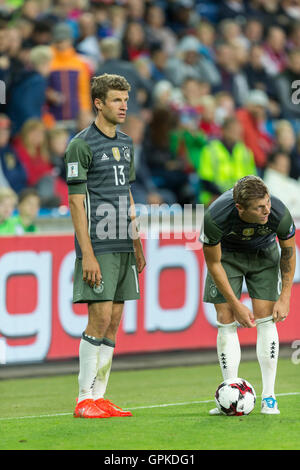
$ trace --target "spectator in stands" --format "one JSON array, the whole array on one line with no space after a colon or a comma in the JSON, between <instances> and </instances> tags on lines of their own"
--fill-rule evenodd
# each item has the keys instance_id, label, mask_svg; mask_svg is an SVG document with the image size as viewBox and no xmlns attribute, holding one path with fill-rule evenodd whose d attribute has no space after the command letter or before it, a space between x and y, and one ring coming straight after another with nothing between
<instances>
[{"instance_id":1,"label":"spectator in stands","mask_svg":"<svg viewBox=\"0 0 300 470\"><path fill-rule=\"evenodd\" d=\"M132 137L134 146L134 159L136 175L135 181L131 187L131 191L136 204L159 204L164 203L171 204L175 202L175 197L173 193L167 190L159 189L155 185L143 151L142 150L142 146L145 128L145 123L137 116L131 115L127 117L126 122L121 126L121 131Z\"/></svg>"},{"instance_id":2,"label":"spectator in stands","mask_svg":"<svg viewBox=\"0 0 300 470\"><path fill-rule=\"evenodd\" d=\"M262 90L251 90L245 101L245 107L238 109L236 115L242 125L243 131L243 139L246 146L252 150L259 175L262 175L264 167L265 167L268 155L271 151L273 143L272 138L265 129L265 125L267 116L267 110L269 102L267 95Z\"/></svg>"},{"instance_id":3,"label":"spectator in stands","mask_svg":"<svg viewBox=\"0 0 300 470\"><path fill-rule=\"evenodd\" d=\"M12 122L12 134L15 135L19 132L22 126L28 119L35 118L42 119L45 110L46 96L47 80L50 73L50 66L53 55L51 48L48 46L36 46L30 50L30 58L31 68L24 71L14 83L11 88L10 95L10 99L7 106L7 112Z\"/></svg>"},{"instance_id":4,"label":"spectator in stands","mask_svg":"<svg viewBox=\"0 0 300 470\"><path fill-rule=\"evenodd\" d=\"M159 80L155 85L153 89L152 98L153 107L154 109L158 107L164 108L173 107L174 94L175 94L177 89L176 89L170 81L166 80Z\"/></svg>"},{"instance_id":5,"label":"spectator in stands","mask_svg":"<svg viewBox=\"0 0 300 470\"><path fill-rule=\"evenodd\" d=\"M201 44L200 49L201 54L212 61L216 60L215 59L215 53L214 46L216 38L216 33L215 29L213 25L207 21L201 19L201 20L197 25L195 29L195 34Z\"/></svg>"},{"instance_id":6,"label":"spectator in stands","mask_svg":"<svg viewBox=\"0 0 300 470\"><path fill-rule=\"evenodd\" d=\"M145 1L135 0L128 0L124 3L126 3L127 15L128 21L134 21L138 22L142 25L144 24L144 20L146 11L146 8Z\"/></svg>"},{"instance_id":7,"label":"spectator in stands","mask_svg":"<svg viewBox=\"0 0 300 470\"><path fill-rule=\"evenodd\" d=\"M270 191L273 195L277 197L288 207L292 217L300 217L300 181L294 179L289 176L290 172L290 160L289 155L279 150L269 155L268 163L264 175L264 180Z\"/></svg>"},{"instance_id":8,"label":"spectator in stands","mask_svg":"<svg viewBox=\"0 0 300 470\"><path fill-rule=\"evenodd\" d=\"M271 119L275 119L279 117L281 112L280 104L278 102L278 97L276 92L276 88L274 84L274 77L269 74L265 69L263 65L263 48L260 44L255 44L251 46L249 53L249 60L243 70L247 80L249 90L252 89L258 89L264 91L268 96L269 100L268 111Z\"/></svg>"},{"instance_id":9,"label":"spectator in stands","mask_svg":"<svg viewBox=\"0 0 300 470\"><path fill-rule=\"evenodd\" d=\"M138 72L141 77L148 82L151 83L151 61L148 57L144 56L146 57L141 57L136 59L132 61L132 63Z\"/></svg>"},{"instance_id":10,"label":"spectator in stands","mask_svg":"<svg viewBox=\"0 0 300 470\"><path fill-rule=\"evenodd\" d=\"M160 44L150 46L150 57L151 71L150 76L152 83L156 83L161 80L166 80L167 78L166 71L166 67L168 58L167 54Z\"/></svg>"},{"instance_id":11,"label":"spectator in stands","mask_svg":"<svg viewBox=\"0 0 300 470\"><path fill-rule=\"evenodd\" d=\"M299 96L300 56L300 49L291 49L288 54L288 61L286 69L276 77L276 88L278 95L278 99L281 106L282 115L284 119L289 119L293 125L296 132L299 132L300 128L300 117Z\"/></svg>"},{"instance_id":12,"label":"spectator in stands","mask_svg":"<svg viewBox=\"0 0 300 470\"><path fill-rule=\"evenodd\" d=\"M226 119L222 127L222 138L219 140L213 140L209 142L203 148L199 156L198 174L201 182L201 190L199 196L200 202L206 205L210 204L214 199L233 186L236 181L244 176L251 174L255 175L256 171L254 159L252 151L245 146L242 135L243 131L239 120L234 117Z\"/></svg>"},{"instance_id":13,"label":"spectator in stands","mask_svg":"<svg viewBox=\"0 0 300 470\"><path fill-rule=\"evenodd\" d=\"M57 175L64 181L66 180L66 171L64 158L67 145L70 139L70 134L66 129L59 127L54 127L48 131L48 142L50 161L54 168Z\"/></svg>"},{"instance_id":14,"label":"spectator in stands","mask_svg":"<svg viewBox=\"0 0 300 470\"><path fill-rule=\"evenodd\" d=\"M236 21L232 19L224 19L219 23L218 28L220 32L220 40L223 42L227 43L231 43L236 41L240 41L241 43L246 44L247 42L243 34L242 29L239 23Z\"/></svg>"},{"instance_id":15,"label":"spectator in stands","mask_svg":"<svg viewBox=\"0 0 300 470\"><path fill-rule=\"evenodd\" d=\"M36 223L36 219L38 215L40 209L40 205L41 201L38 192L33 188L26 188L20 193L18 203L18 214L12 217L12 219L15 226L14 233L17 235L22 235L28 233L36 233L39 231Z\"/></svg>"},{"instance_id":16,"label":"spectator in stands","mask_svg":"<svg viewBox=\"0 0 300 470\"><path fill-rule=\"evenodd\" d=\"M19 76L23 71L24 66L21 61L18 57L11 57L9 53L9 34L8 29L7 22L0 19L0 80L5 83L6 93L6 103L10 100L10 91L11 87L15 80L17 80ZM1 112L7 112L5 105ZM2 103L3 105L3 101L1 98Z\"/></svg>"},{"instance_id":17,"label":"spectator in stands","mask_svg":"<svg viewBox=\"0 0 300 470\"><path fill-rule=\"evenodd\" d=\"M109 6L101 1L95 0L91 0L91 5L90 9L95 19L97 27L97 38L101 40L106 37L113 35L112 24L111 26L109 15Z\"/></svg>"},{"instance_id":18,"label":"spectator in stands","mask_svg":"<svg viewBox=\"0 0 300 470\"><path fill-rule=\"evenodd\" d=\"M101 60L101 53L97 36L97 27L94 15L90 12L86 12L82 13L78 19L79 35L75 42L75 47L77 52L84 55L88 59L94 74L100 64Z\"/></svg>"},{"instance_id":19,"label":"spectator in stands","mask_svg":"<svg viewBox=\"0 0 300 470\"><path fill-rule=\"evenodd\" d=\"M11 122L7 116L3 114L0 114L0 187L9 186L17 193L26 187L27 181L27 177L25 169L21 163L14 149L10 143L11 131Z\"/></svg>"},{"instance_id":20,"label":"spectator in stands","mask_svg":"<svg viewBox=\"0 0 300 470\"><path fill-rule=\"evenodd\" d=\"M200 82L200 80L191 77L187 77L183 82L181 87L182 95L182 102L177 106L177 110L179 118L179 123L180 127L191 130L195 130L199 128L202 115L203 108L201 102L202 96L209 92L210 86L205 82Z\"/></svg>"},{"instance_id":21,"label":"spectator in stands","mask_svg":"<svg viewBox=\"0 0 300 470\"><path fill-rule=\"evenodd\" d=\"M26 18L21 17L19 18L15 18L13 23L15 28L17 28L20 32L22 39L23 44L26 43L30 42L30 46L38 45L31 42L31 38L33 37L35 24L37 22L34 22Z\"/></svg>"},{"instance_id":22,"label":"spectator in stands","mask_svg":"<svg viewBox=\"0 0 300 470\"><path fill-rule=\"evenodd\" d=\"M281 27L274 25L269 28L267 35L266 42L264 46L263 64L267 73L271 75L276 75L282 72L286 66L287 58L285 49L286 45L286 35L284 31Z\"/></svg>"},{"instance_id":23,"label":"spectator in stands","mask_svg":"<svg viewBox=\"0 0 300 470\"><path fill-rule=\"evenodd\" d=\"M243 69L246 65L248 63L249 57L249 53L248 48L244 41L241 41L241 40L237 38L229 42L233 48L233 50L235 57L235 59L237 63L237 67L241 74L243 74Z\"/></svg>"},{"instance_id":24,"label":"spectator in stands","mask_svg":"<svg viewBox=\"0 0 300 470\"><path fill-rule=\"evenodd\" d=\"M90 92L90 76L87 65L77 53L72 45L73 44L71 28L65 23L59 23L54 27L53 34L53 48L54 56L51 65L51 70L49 80L49 88L47 93L47 97L49 102L49 111L57 121L65 121L64 124L73 129L79 112L85 112L90 115L92 111Z\"/></svg>"},{"instance_id":25,"label":"spectator in stands","mask_svg":"<svg viewBox=\"0 0 300 470\"><path fill-rule=\"evenodd\" d=\"M227 91L232 95L237 106L242 106L249 90L246 77L242 69L242 65L236 52L234 45L222 42L216 46L216 61L218 72L220 77L220 81L217 87L215 87L215 91Z\"/></svg>"},{"instance_id":26,"label":"spectator in stands","mask_svg":"<svg viewBox=\"0 0 300 470\"><path fill-rule=\"evenodd\" d=\"M40 45L50 45L52 37L52 26L50 22L45 20L39 19L34 22L32 34L27 38L27 40L31 46L32 47L34 47Z\"/></svg>"},{"instance_id":27,"label":"spectator in stands","mask_svg":"<svg viewBox=\"0 0 300 470\"><path fill-rule=\"evenodd\" d=\"M12 25L10 25L7 30L8 39L8 53L11 58L16 58L17 60L22 44L22 35L21 30L17 28Z\"/></svg>"},{"instance_id":28,"label":"spectator in stands","mask_svg":"<svg viewBox=\"0 0 300 470\"><path fill-rule=\"evenodd\" d=\"M98 40L96 35L97 33L97 27L94 16L91 12L84 12L78 19L79 32L79 36L76 41L75 44L77 52L86 56L90 61L93 72L99 67L101 59L101 53Z\"/></svg>"},{"instance_id":29,"label":"spectator in stands","mask_svg":"<svg viewBox=\"0 0 300 470\"><path fill-rule=\"evenodd\" d=\"M296 143L296 135L292 125L288 120L280 120L276 122L275 131L275 141L274 143L276 151L280 151L288 155L290 159L290 174L289 176L297 180L300 178L300 155Z\"/></svg>"},{"instance_id":30,"label":"spectator in stands","mask_svg":"<svg viewBox=\"0 0 300 470\"><path fill-rule=\"evenodd\" d=\"M123 38L122 45L123 46L122 53L122 59L128 61L132 61L138 58L143 57L149 57L150 53L149 45L147 41L146 35L141 24L136 21L132 21L127 23Z\"/></svg>"},{"instance_id":31,"label":"spectator in stands","mask_svg":"<svg viewBox=\"0 0 300 470\"><path fill-rule=\"evenodd\" d=\"M154 3L149 5L146 14L145 18L146 22L145 26L145 30L148 44L151 46L158 44L160 44L163 51L169 56L173 55L176 49L177 41L176 35L174 33L169 27L165 26L165 14L163 9L158 5Z\"/></svg>"},{"instance_id":32,"label":"spectator in stands","mask_svg":"<svg viewBox=\"0 0 300 470\"><path fill-rule=\"evenodd\" d=\"M221 137L221 129L219 125L216 121L216 112L217 106L215 97L211 95L203 96L201 100L202 114L200 123L199 128L205 135L209 140L213 139L217 139Z\"/></svg>"},{"instance_id":33,"label":"spectator in stands","mask_svg":"<svg viewBox=\"0 0 300 470\"><path fill-rule=\"evenodd\" d=\"M195 6L195 0L175 0L167 3L167 7L168 25L174 32L178 38L182 38L193 31L194 27L199 23L199 16L197 13Z\"/></svg>"},{"instance_id":34,"label":"spectator in stands","mask_svg":"<svg viewBox=\"0 0 300 470\"><path fill-rule=\"evenodd\" d=\"M300 20L300 5L298 0L283 0L281 3L281 13L283 13L289 20L293 22L298 21Z\"/></svg>"},{"instance_id":35,"label":"spectator in stands","mask_svg":"<svg viewBox=\"0 0 300 470\"><path fill-rule=\"evenodd\" d=\"M74 4L73 0L55 0L50 3L50 7L43 13L38 16L39 19L45 20L53 26L61 22L67 23L70 27L74 37L78 37L78 26L75 18L73 18Z\"/></svg>"},{"instance_id":36,"label":"spectator in stands","mask_svg":"<svg viewBox=\"0 0 300 470\"><path fill-rule=\"evenodd\" d=\"M55 207L61 204L66 205L68 200L67 191L67 184L60 179L56 177L49 159L49 153L47 143L45 126L41 121L34 119L29 119L23 126L19 135L13 140L14 149L25 168L27 173L27 184L36 188L41 198L42 207Z\"/></svg>"},{"instance_id":37,"label":"spectator in stands","mask_svg":"<svg viewBox=\"0 0 300 470\"><path fill-rule=\"evenodd\" d=\"M187 77L192 77L207 82L212 86L216 86L221 84L221 79L218 71L213 62L200 54L201 45L198 39L194 36L189 35L183 38L179 43L177 49L177 54L169 59L166 69L166 74L169 80L176 86L181 86L183 82Z\"/></svg>"},{"instance_id":38,"label":"spectator in stands","mask_svg":"<svg viewBox=\"0 0 300 470\"><path fill-rule=\"evenodd\" d=\"M183 170L188 176L190 186L193 190L195 195L195 202L196 202L199 186L199 180L197 174L199 163L199 156L203 147L207 144L207 138L203 132L193 126L188 125L188 122L186 126L182 125L179 127L172 130L170 134L170 145L171 153L177 156L178 159L182 161L183 166Z\"/></svg>"},{"instance_id":39,"label":"spectator in stands","mask_svg":"<svg viewBox=\"0 0 300 470\"><path fill-rule=\"evenodd\" d=\"M176 202L182 204L187 203L191 196L187 174L184 173L184 162L177 157L177 155L173 155L170 149L170 138L171 132L177 125L177 119L173 112L167 108L154 108L153 115L148 127L146 129L143 145L143 152L154 182L157 188L162 189L166 189L173 192L176 196Z\"/></svg>"},{"instance_id":40,"label":"spectator in stands","mask_svg":"<svg viewBox=\"0 0 300 470\"><path fill-rule=\"evenodd\" d=\"M263 53L264 55L263 45L255 44L250 47L249 53L249 60L247 64L244 68L244 72L247 78L248 85L249 89L259 89L263 91L269 95L274 93L273 79L267 72L263 64Z\"/></svg>"},{"instance_id":41,"label":"spectator in stands","mask_svg":"<svg viewBox=\"0 0 300 470\"><path fill-rule=\"evenodd\" d=\"M277 0L248 0L247 5L247 16L252 17L258 18L264 26L266 30L270 27L276 25L276 26L285 27L287 26L288 20L284 15L281 6L282 3Z\"/></svg>"},{"instance_id":42,"label":"spectator in stands","mask_svg":"<svg viewBox=\"0 0 300 470\"><path fill-rule=\"evenodd\" d=\"M247 8L244 1L242 0L226 0L221 2L219 9L219 18L226 19L246 19L247 15Z\"/></svg>"},{"instance_id":43,"label":"spectator in stands","mask_svg":"<svg viewBox=\"0 0 300 470\"><path fill-rule=\"evenodd\" d=\"M108 12L110 25L111 29L111 35L121 40L123 37L126 26L127 16L126 10L124 5L114 4L112 4L109 8Z\"/></svg>"},{"instance_id":44,"label":"spectator in stands","mask_svg":"<svg viewBox=\"0 0 300 470\"><path fill-rule=\"evenodd\" d=\"M17 201L17 196L14 191L10 188L6 187L0 187L0 236L11 235L15 234L15 225L12 217Z\"/></svg>"},{"instance_id":45,"label":"spectator in stands","mask_svg":"<svg viewBox=\"0 0 300 470\"><path fill-rule=\"evenodd\" d=\"M43 2L39 0L26 0L22 3L21 10L21 15L32 20L35 20L42 12L43 6Z\"/></svg>"},{"instance_id":46,"label":"spectator in stands","mask_svg":"<svg viewBox=\"0 0 300 470\"><path fill-rule=\"evenodd\" d=\"M147 102L151 94L151 83L140 76L133 64L121 59L121 54L122 46L121 41L116 38L109 37L100 41L100 45L101 51L104 61L96 73L96 75L101 75L105 73L112 74L118 74L124 76L130 84L131 86L130 98L128 104L128 110L127 114L138 114L142 108L147 106Z\"/></svg>"},{"instance_id":47,"label":"spectator in stands","mask_svg":"<svg viewBox=\"0 0 300 470\"><path fill-rule=\"evenodd\" d=\"M291 24L290 31L288 37L288 43L287 45L289 50L293 49L297 49L300 48L300 18L299 18Z\"/></svg>"},{"instance_id":48,"label":"spectator in stands","mask_svg":"<svg viewBox=\"0 0 300 470\"><path fill-rule=\"evenodd\" d=\"M221 91L215 94L216 103L215 120L215 121L217 125L222 126L226 118L231 117L235 115L235 104L234 100L232 96L229 92L225 91Z\"/></svg>"},{"instance_id":49,"label":"spectator in stands","mask_svg":"<svg viewBox=\"0 0 300 470\"><path fill-rule=\"evenodd\" d=\"M260 19L255 17L250 17L247 21L244 27L244 35L247 42L249 48L254 45L258 45L262 43L263 39L264 30L264 26Z\"/></svg>"}]
</instances>

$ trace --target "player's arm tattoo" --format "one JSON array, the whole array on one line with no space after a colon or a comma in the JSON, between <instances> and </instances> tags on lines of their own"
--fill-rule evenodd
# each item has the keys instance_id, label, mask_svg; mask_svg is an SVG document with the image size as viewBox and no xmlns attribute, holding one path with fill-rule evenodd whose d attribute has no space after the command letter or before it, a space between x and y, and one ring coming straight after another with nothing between
<instances>
[{"instance_id":1,"label":"player's arm tattoo","mask_svg":"<svg viewBox=\"0 0 300 470\"><path fill-rule=\"evenodd\" d=\"M281 270L282 282L283 284L291 281L291 273L293 276L293 265L292 261L294 253L294 248L292 247L282 247L281 249L280 270Z\"/></svg>"}]
</instances>

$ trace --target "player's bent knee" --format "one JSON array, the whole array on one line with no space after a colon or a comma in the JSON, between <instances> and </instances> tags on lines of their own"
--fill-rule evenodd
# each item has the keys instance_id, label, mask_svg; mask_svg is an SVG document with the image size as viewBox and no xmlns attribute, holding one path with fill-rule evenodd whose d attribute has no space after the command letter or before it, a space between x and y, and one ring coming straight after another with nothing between
<instances>
[{"instance_id":1,"label":"player's bent knee","mask_svg":"<svg viewBox=\"0 0 300 470\"><path fill-rule=\"evenodd\" d=\"M222 324L229 324L235 321L234 315L232 311L228 305L226 304L215 304L215 306L217 314L217 321Z\"/></svg>"}]
</instances>

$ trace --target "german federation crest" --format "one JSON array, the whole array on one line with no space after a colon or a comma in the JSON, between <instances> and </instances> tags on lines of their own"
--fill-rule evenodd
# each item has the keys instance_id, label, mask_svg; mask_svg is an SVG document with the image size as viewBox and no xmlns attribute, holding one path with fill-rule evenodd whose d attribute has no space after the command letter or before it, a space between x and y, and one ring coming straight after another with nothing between
<instances>
[{"instance_id":1,"label":"german federation crest","mask_svg":"<svg viewBox=\"0 0 300 470\"><path fill-rule=\"evenodd\" d=\"M130 162L131 158L130 152L130 148L126 146L122 147L122 148L125 160L129 162Z\"/></svg>"},{"instance_id":2,"label":"german federation crest","mask_svg":"<svg viewBox=\"0 0 300 470\"><path fill-rule=\"evenodd\" d=\"M103 292L104 288L104 282L105 281L101 280L100 285L96 285L96 283L93 288L93 289L96 294L101 294Z\"/></svg>"},{"instance_id":3,"label":"german federation crest","mask_svg":"<svg viewBox=\"0 0 300 470\"><path fill-rule=\"evenodd\" d=\"M273 232L273 230L271 228L267 227L262 227L258 229L257 232L260 235L267 235Z\"/></svg>"}]
</instances>

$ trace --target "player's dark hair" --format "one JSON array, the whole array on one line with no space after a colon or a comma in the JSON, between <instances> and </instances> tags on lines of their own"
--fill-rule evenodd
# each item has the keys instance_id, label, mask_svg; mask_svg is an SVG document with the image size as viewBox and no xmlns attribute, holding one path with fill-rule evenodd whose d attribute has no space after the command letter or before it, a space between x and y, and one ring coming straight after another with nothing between
<instances>
[{"instance_id":1,"label":"player's dark hair","mask_svg":"<svg viewBox=\"0 0 300 470\"><path fill-rule=\"evenodd\" d=\"M105 74L93 77L92 79L91 92L93 104L96 98L100 99L104 104L109 90L128 91L128 93L131 89L130 85L126 79L122 76L114 74Z\"/></svg>"},{"instance_id":2,"label":"player's dark hair","mask_svg":"<svg viewBox=\"0 0 300 470\"><path fill-rule=\"evenodd\" d=\"M254 175L248 175L238 180L234 186L233 191L233 198L236 204L243 206L246 210L249 206L251 201L255 199L263 199L267 195L269 195L269 191L263 180L259 177Z\"/></svg>"}]
</instances>

